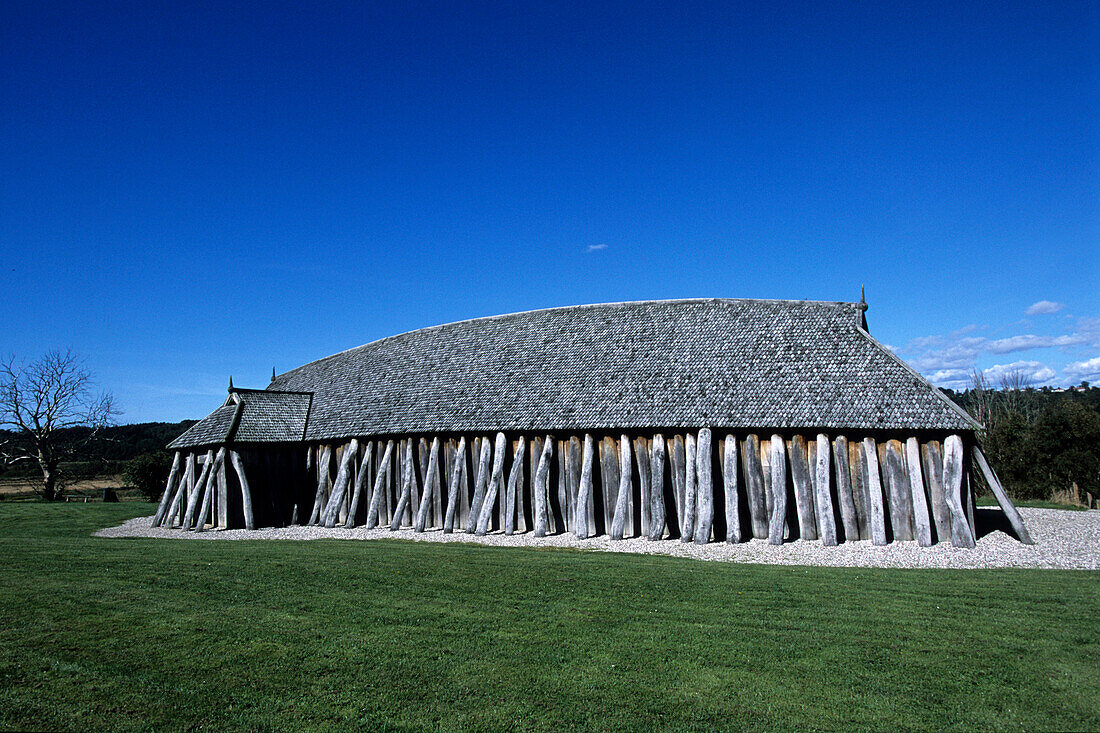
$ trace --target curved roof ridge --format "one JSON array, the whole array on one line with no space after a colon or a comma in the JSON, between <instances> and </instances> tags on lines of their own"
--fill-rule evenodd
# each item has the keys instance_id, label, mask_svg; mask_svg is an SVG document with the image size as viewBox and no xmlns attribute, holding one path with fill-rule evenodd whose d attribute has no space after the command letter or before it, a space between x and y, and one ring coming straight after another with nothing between
<instances>
[{"instance_id":1,"label":"curved roof ridge","mask_svg":"<svg viewBox=\"0 0 1100 733\"><path fill-rule=\"evenodd\" d=\"M767 304L790 304L858 308L858 303L844 301L750 298L697 297L699 298L681 298L607 302L545 307L488 316L481 316L422 327L384 337L319 358L276 376L276 380L305 368L336 358L354 351L411 335L431 332L465 324L496 321L520 316L558 311L576 311L601 308L675 304L729 303L746 304L756 303Z\"/></svg>"}]
</instances>

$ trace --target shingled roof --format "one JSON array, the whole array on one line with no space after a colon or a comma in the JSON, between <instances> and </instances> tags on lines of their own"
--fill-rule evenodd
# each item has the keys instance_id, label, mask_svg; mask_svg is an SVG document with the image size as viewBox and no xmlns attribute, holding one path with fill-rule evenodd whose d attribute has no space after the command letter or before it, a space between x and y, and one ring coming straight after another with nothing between
<instances>
[{"instance_id":1,"label":"shingled roof","mask_svg":"<svg viewBox=\"0 0 1100 733\"><path fill-rule=\"evenodd\" d=\"M187 430L170 444L169 448L177 448L233 442L268 443L300 442L304 439L312 396L310 393L302 393L268 390L231 389L230 394L225 404Z\"/></svg>"},{"instance_id":2,"label":"shingled roof","mask_svg":"<svg viewBox=\"0 0 1100 733\"><path fill-rule=\"evenodd\" d=\"M730 299L694 299L572 306L475 319L417 330L377 341L305 365L274 378L268 389L313 394L303 438L308 441L403 433L520 431L566 431L665 428L814 428L872 430L974 430L974 421L863 329L861 303ZM218 431L203 424L222 425L224 406L176 440L172 447L197 444ZM262 440L265 434L259 427L247 440ZM282 409L278 400L269 409Z\"/></svg>"}]
</instances>

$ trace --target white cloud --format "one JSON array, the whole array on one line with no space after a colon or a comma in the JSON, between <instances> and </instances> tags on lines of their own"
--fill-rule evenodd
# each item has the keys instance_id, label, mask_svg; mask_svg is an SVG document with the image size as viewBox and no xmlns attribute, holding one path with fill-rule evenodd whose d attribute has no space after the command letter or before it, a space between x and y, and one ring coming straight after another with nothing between
<instances>
[{"instance_id":1,"label":"white cloud","mask_svg":"<svg viewBox=\"0 0 1100 733\"><path fill-rule=\"evenodd\" d=\"M604 250L608 248L608 244L601 243L599 244L594 244L588 245L586 252L592 252Z\"/></svg>"},{"instance_id":2,"label":"white cloud","mask_svg":"<svg viewBox=\"0 0 1100 733\"><path fill-rule=\"evenodd\" d=\"M1089 360L1074 362L1066 365L1063 370L1063 373L1072 380L1082 380L1095 381L1100 380L1100 355Z\"/></svg>"},{"instance_id":3,"label":"white cloud","mask_svg":"<svg viewBox=\"0 0 1100 733\"><path fill-rule=\"evenodd\" d=\"M1064 304L1046 300L1041 300L1028 307L1025 311L1025 315L1030 316L1050 314L1056 313L1064 308Z\"/></svg>"},{"instance_id":4,"label":"white cloud","mask_svg":"<svg viewBox=\"0 0 1100 733\"><path fill-rule=\"evenodd\" d=\"M959 390L965 389L969 387L971 379L969 370L963 369L940 369L928 375L929 381L938 386Z\"/></svg>"},{"instance_id":5,"label":"white cloud","mask_svg":"<svg viewBox=\"0 0 1100 733\"><path fill-rule=\"evenodd\" d=\"M990 384L998 387L1006 377L1019 376L1024 384L1030 386L1040 385L1053 379L1055 375L1054 370L1039 361L1018 361L1009 364L997 365L983 370L984 375Z\"/></svg>"},{"instance_id":6,"label":"white cloud","mask_svg":"<svg viewBox=\"0 0 1100 733\"><path fill-rule=\"evenodd\" d=\"M1001 354L1038 348L1065 347L1084 344L1088 341L1088 337L1082 334L1076 334L1057 336L1041 336L1033 334L1025 334L989 341L984 350L990 353Z\"/></svg>"}]
</instances>

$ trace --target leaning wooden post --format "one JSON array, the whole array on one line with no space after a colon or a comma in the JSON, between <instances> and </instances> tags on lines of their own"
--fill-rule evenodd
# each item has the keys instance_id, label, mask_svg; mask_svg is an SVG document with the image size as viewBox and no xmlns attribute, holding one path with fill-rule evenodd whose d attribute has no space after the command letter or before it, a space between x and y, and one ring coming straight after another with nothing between
<instances>
[{"instance_id":1,"label":"leaning wooden post","mask_svg":"<svg viewBox=\"0 0 1100 733\"><path fill-rule=\"evenodd\" d=\"M853 498L856 508L859 539L864 540L873 540L873 534L870 524L871 507L870 490L867 482L866 455L862 441L850 441L848 447L849 463L853 492Z\"/></svg>"},{"instance_id":2,"label":"leaning wooden post","mask_svg":"<svg viewBox=\"0 0 1100 733\"><path fill-rule=\"evenodd\" d=\"M830 490L831 465L830 456L830 442L825 434L818 434L816 438L816 460L815 473L816 479L814 487L815 503L815 515L818 522L819 535L824 546L836 546L838 542Z\"/></svg>"},{"instance_id":3,"label":"leaning wooden post","mask_svg":"<svg viewBox=\"0 0 1100 733\"><path fill-rule=\"evenodd\" d=\"M367 516L364 526L367 530L375 528L379 522L379 514L383 496L386 489L386 484L390 470L391 459L394 446L394 442L391 438L387 443L385 450L377 468L377 472Z\"/></svg>"},{"instance_id":4,"label":"leaning wooden post","mask_svg":"<svg viewBox=\"0 0 1100 733\"><path fill-rule=\"evenodd\" d=\"M909 541L914 540L912 500L909 487L909 481L906 475L900 440L889 440L886 444L886 470L889 475L889 507L893 532L895 540Z\"/></svg>"},{"instance_id":5,"label":"leaning wooden post","mask_svg":"<svg viewBox=\"0 0 1100 733\"><path fill-rule=\"evenodd\" d=\"M547 516L548 481L554 442L552 436L547 435L543 443L541 452L533 483L534 523L534 536L539 537L546 537L548 525Z\"/></svg>"},{"instance_id":6,"label":"leaning wooden post","mask_svg":"<svg viewBox=\"0 0 1100 733\"><path fill-rule=\"evenodd\" d=\"M526 445L526 439L520 435L515 448L512 466L507 479L504 497L505 510L504 535L514 535L515 527L515 522L517 491L522 491L522 487L517 485L522 475Z\"/></svg>"},{"instance_id":7,"label":"leaning wooden post","mask_svg":"<svg viewBox=\"0 0 1100 733\"><path fill-rule=\"evenodd\" d=\"M443 532L448 534L453 532L455 515L458 505L460 490L465 490L465 466L466 440L464 436L460 438L455 454L449 486L448 496L443 528Z\"/></svg>"},{"instance_id":8,"label":"leaning wooden post","mask_svg":"<svg viewBox=\"0 0 1100 733\"><path fill-rule=\"evenodd\" d=\"M640 510L640 528L642 537L648 537L650 532L650 520L652 508L650 493L651 489L650 464L650 454L646 439L642 437L637 437L634 442L634 455L639 477L640 490L639 494Z\"/></svg>"},{"instance_id":9,"label":"leaning wooden post","mask_svg":"<svg viewBox=\"0 0 1100 733\"><path fill-rule=\"evenodd\" d=\"M858 540L860 536L859 531L858 519L851 478L848 445L846 436L838 436L833 442L837 496L845 541Z\"/></svg>"},{"instance_id":10,"label":"leaning wooden post","mask_svg":"<svg viewBox=\"0 0 1100 733\"><path fill-rule=\"evenodd\" d=\"M876 442L871 438L865 438L863 442L863 464L865 468L864 483L868 490L870 499L869 510L869 521L871 529L872 541L873 545L887 545L887 539L885 525L884 498L881 481Z\"/></svg>"},{"instance_id":11,"label":"leaning wooden post","mask_svg":"<svg viewBox=\"0 0 1100 733\"><path fill-rule=\"evenodd\" d=\"M409 439L404 441L406 446L405 454L402 464L402 484L399 498L393 514L390 526L391 531L399 530L404 513L410 502L412 491L412 485L415 480L416 469L414 456L413 441Z\"/></svg>"},{"instance_id":12,"label":"leaning wooden post","mask_svg":"<svg viewBox=\"0 0 1100 733\"><path fill-rule=\"evenodd\" d=\"M1030 545L1034 543L1017 509L1013 504L1005 491L996 474L979 448L975 446L972 450L975 458L983 475L994 494L1001 508L1021 542Z\"/></svg>"},{"instance_id":13,"label":"leaning wooden post","mask_svg":"<svg viewBox=\"0 0 1100 733\"><path fill-rule=\"evenodd\" d=\"M251 530L255 529L255 525L251 495L242 460L238 452L231 449L228 453L230 463L237 476L241 488L242 500L242 508L244 519L246 529Z\"/></svg>"},{"instance_id":14,"label":"leaning wooden post","mask_svg":"<svg viewBox=\"0 0 1100 733\"><path fill-rule=\"evenodd\" d=\"M694 539L697 496L697 448L695 436L688 432L684 439L685 451L685 476L683 506L683 512L681 520L681 542L690 543Z\"/></svg>"},{"instance_id":15,"label":"leaning wooden post","mask_svg":"<svg viewBox=\"0 0 1100 733\"><path fill-rule=\"evenodd\" d=\"M178 477L180 465L180 452L176 451L174 456L165 490L152 523L152 527L159 527L162 522L173 493L173 489L176 483Z\"/></svg>"},{"instance_id":16,"label":"leaning wooden post","mask_svg":"<svg viewBox=\"0 0 1100 733\"><path fill-rule=\"evenodd\" d=\"M795 435L791 438L789 456L800 538L806 540L814 540L818 539L815 513L814 508L814 492L811 484L810 469L808 461L806 439L801 435ZM773 480L773 491L778 492L774 487Z\"/></svg>"},{"instance_id":17,"label":"leaning wooden post","mask_svg":"<svg viewBox=\"0 0 1100 733\"><path fill-rule=\"evenodd\" d=\"M951 525L950 510L947 504L944 489L942 484L943 472L942 456L937 443L931 441L924 443L921 447L921 455L924 474L928 483L932 515L938 541L948 541L951 536Z\"/></svg>"},{"instance_id":18,"label":"leaning wooden post","mask_svg":"<svg viewBox=\"0 0 1100 733\"><path fill-rule=\"evenodd\" d=\"M214 465L207 477L205 489L203 493L202 505L197 518L193 527L194 531L201 532L205 530L205 524L211 512L213 495L217 483L224 479L223 468L225 456L225 448L221 447L214 460Z\"/></svg>"},{"instance_id":19,"label":"leaning wooden post","mask_svg":"<svg viewBox=\"0 0 1100 733\"><path fill-rule=\"evenodd\" d=\"M184 472L179 481L174 495L163 520L169 527L174 526L178 519L182 524L182 518L180 518L182 499L194 484L196 463L194 453L189 452L184 462Z\"/></svg>"},{"instance_id":20,"label":"leaning wooden post","mask_svg":"<svg viewBox=\"0 0 1100 733\"><path fill-rule=\"evenodd\" d=\"M924 489L924 483L921 471L919 445L916 437L909 437L906 443L906 453L909 484L913 511L914 529L919 546L926 547L933 545L932 524L928 504Z\"/></svg>"},{"instance_id":21,"label":"leaning wooden post","mask_svg":"<svg viewBox=\"0 0 1100 733\"><path fill-rule=\"evenodd\" d=\"M414 525L414 531L419 533L424 531L433 502L433 495L438 494L439 453L440 443L438 437L434 437L431 444L427 468L424 480L424 490L421 498Z\"/></svg>"},{"instance_id":22,"label":"leaning wooden post","mask_svg":"<svg viewBox=\"0 0 1100 733\"><path fill-rule=\"evenodd\" d=\"M592 434L585 434L580 480L577 493L576 505L574 515L576 519L574 532L577 538L582 539L588 538L589 532L587 517L591 500L592 484L592 470L594 447Z\"/></svg>"},{"instance_id":23,"label":"leaning wooden post","mask_svg":"<svg viewBox=\"0 0 1100 733\"><path fill-rule=\"evenodd\" d=\"M667 450L676 516L676 532L680 532L683 524L686 471L686 456L685 443L683 437L679 435L675 435L668 441Z\"/></svg>"},{"instance_id":24,"label":"leaning wooden post","mask_svg":"<svg viewBox=\"0 0 1100 733\"><path fill-rule=\"evenodd\" d=\"M357 473L351 501L349 507L347 516L344 524L345 528L355 528L355 518L358 512L358 508L360 504L363 488L368 484L370 473L370 469L373 453L371 441L367 441L363 453L363 458L359 465Z\"/></svg>"},{"instance_id":25,"label":"leaning wooden post","mask_svg":"<svg viewBox=\"0 0 1100 733\"><path fill-rule=\"evenodd\" d=\"M713 526L713 488L712 465L712 436L710 428L704 428L699 431L697 440L696 453L697 502L696 521L693 533L695 543L701 545L708 543L710 539Z\"/></svg>"},{"instance_id":26,"label":"leaning wooden post","mask_svg":"<svg viewBox=\"0 0 1100 733\"><path fill-rule=\"evenodd\" d=\"M317 462L317 487L315 495L314 503L308 525L314 525L319 524L324 501L324 493L328 486L330 461L331 459L331 445L325 445Z\"/></svg>"},{"instance_id":27,"label":"leaning wooden post","mask_svg":"<svg viewBox=\"0 0 1100 733\"><path fill-rule=\"evenodd\" d=\"M738 461L738 439L732 435L727 435L723 442L723 483L725 502L725 512L727 532L726 539L727 545L741 542L741 532L739 512L738 481L737 465Z\"/></svg>"},{"instance_id":28,"label":"leaning wooden post","mask_svg":"<svg viewBox=\"0 0 1100 733\"><path fill-rule=\"evenodd\" d=\"M666 511L664 497L665 441L662 434L655 434L651 444L650 477L650 497L651 501L649 533L648 538L654 541L663 539L666 522Z\"/></svg>"},{"instance_id":29,"label":"leaning wooden post","mask_svg":"<svg viewBox=\"0 0 1100 733\"><path fill-rule=\"evenodd\" d=\"M961 438L957 435L951 435L944 441L944 473L942 482L951 517L952 545L959 547L975 547L975 539L971 531L962 502L962 484L964 472L964 450Z\"/></svg>"},{"instance_id":30,"label":"leaning wooden post","mask_svg":"<svg viewBox=\"0 0 1100 733\"><path fill-rule=\"evenodd\" d=\"M769 537L769 523L770 519L766 503L764 481L759 438L756 434L750 434L745 437L742 461L746 482L746 493L753 537L759 539L765 539Z\"/></svg>"},{"instance_id":31,"label":"leaning wooden post","mask_svg":"<svg viewBox=\"0 0 1100 733\"><path fill-rule=\"evenodd\" d=\"M359 444L357 439L352 439L350 443L343 451L339 465L336 479L327 504L321 516L321 524L328 529L334 527L350 481L351 465L357 455Z\"/></svg>"},{"instance_id":32,"label":"leaning wooden post","mask_svg":"<svg viewBox=\"0 0 1100 733\"><path fill-rule=\"evenodd\" d=\"M469 520L465 529L466 533L474 534L476 531L485 497L486 488L489 478L488 474L491 455L491 447L488 437L480 440L480 455L474 487L474 494L471 503Z\"/></svg>"},{"instance_id":33,"label":"leaning wooden post","mask_svg":"<svg viewBox=\"0 0 1100 733\"><path fill-rule=\"evenodd\" d=\"M493 462L489 485L482 503L475 533L481 537L488 532L492 517L493 508L501 493L505 455L507 444L504 432L497 432L493 452Z\"/></svg>"},{"instance_id":34,"label":"leaning wooden post","mask_svg":"<svg viewBox=\"0 0 1100 733\"><path fill-rule=\"evenodd\" d=\"M208 450L206 454L202 472L194 489L189 496L188 503L182 526L187 529L193 526L194 520L194 515L213 468L214 454L212 450Z\"/></svg>"},{"instance_id":35,"label":"leaning wooden post","mask_svg":"<svg viewBox=\"0 0 1100 733\"><path fill-rule=\"evenodd\" d=\"M773 491L772 508L769 526L768 539L770 545L782 545L786 518L786 473L785 442L781 435L772 435L770 441L769 466Z\"/></svg>"},{"instance_id":36,"label":"leaning wooden post","mask_svg":"<svg viewBox=\"0 0 1100 733\"><path fill-rule=\"evenodd\" d=\"M561 533L568 531L571 525L572 501L570 497L566 455L568 442L560 438L557 442L557 459L558 471L556 484L558 504L562 526L556 527L555 531Z\"/></svg>"},{"instance_id":37,"label":"leaning wooden post","mask_svg":"<svg viewBox=\"0 0 1100 733\"><path fill-rule=\"evenodd\" d=\"M610 540L622 540L624 536L627 513L631 490L631 448L629 438L625 435L621 435L619 443L619 482L613 516L609 533Z\"/></svg>"}]
</instances>

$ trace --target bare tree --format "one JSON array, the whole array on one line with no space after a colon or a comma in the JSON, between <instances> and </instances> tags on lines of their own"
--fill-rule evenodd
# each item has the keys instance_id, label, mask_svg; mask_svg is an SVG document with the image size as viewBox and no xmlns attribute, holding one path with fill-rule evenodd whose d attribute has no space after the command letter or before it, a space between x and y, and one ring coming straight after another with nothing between
<instances>
[{"instance_id":1,"label":"bare tree","mask_svg":"<svg viewBox=\"0 0 1100 733\"><path fill-rule=\"evenodd\" d=\"M61 497L64 477L60 470L61 461L70 459L95 438L101 429L110 424L114 414L113 399L109 393L94 394L92 378L81 358L69 351L51 351L38 360L28 363L18 362L12 357L0 364L0 427L12 431L13 435L0 445L0 459L9 464L24 461L35 461L42 473L41 483L36 490L47 502Z\"/></svg>"},{"instance_id":2,"label":"bare tree","mask_svg":"<svg viewBox=\"0 0 1100 733\"><path fill-rule=\"evenodd\" d=\"M992 388L982 369L974 368L971 374L971 411L975 418L988 430L992 427L994 416L994 396Z\"/></svg>"}]
</instances>

